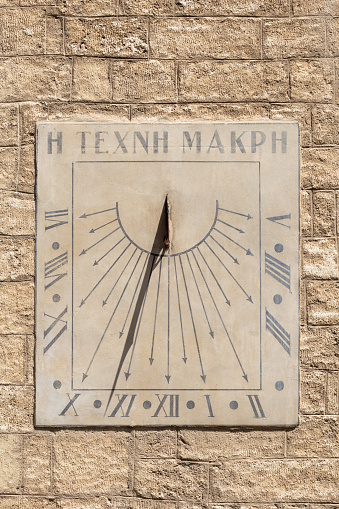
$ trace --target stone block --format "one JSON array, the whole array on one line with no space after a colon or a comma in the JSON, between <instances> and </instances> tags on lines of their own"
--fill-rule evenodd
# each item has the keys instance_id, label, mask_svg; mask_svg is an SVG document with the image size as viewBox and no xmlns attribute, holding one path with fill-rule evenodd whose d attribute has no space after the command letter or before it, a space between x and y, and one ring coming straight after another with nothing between
<instances>
[{"instance_id":1,"label":"stone block","mask_svg":"<svg viewBox=\"0 0 339 509\"><path fill-rule=\"evenodd\" d=\"M116 507L110 501L107 497L101 496L96 497L90 497L78 499L74 498L62 498L58 500L57 505L58 509L112 509L112 507Z\"/></svg>"},{"instance_id":2,"label":"stone block","mask_svg":"<svg viewBox=\"0 0 339 509\"><path fill-rule=\"evenodd\" d=\"M212 2L209 0L175 0L175 11L177 14L192 15L230 15L253 16L289 16L289 7L284 0L246 0L242 2L235 0L229 0L226 2L223 0L215 0Z\"/></svg>"},{"instance_id":3,"label":"stone block","mask_svg":"<svg viewBox=\"0 0 339 509\"><path fill-rule=\"evenodd\" d=\"M330 15L334 16L339 15L339 6L336 0L316 0L310 3L309 0L293 0L292 6L293 10L293 14L296 16L313 15Z\"/></svg>"},{"instance_id":4,"label":"stone block","mask_svg":"<svg viewBox=\"0 0 339 509\"><path fill-rule=\"evenodd\" d=\"M312 198L310 193L306 191L301 191L301 230L304 236L308 236L312 235Z\"/></svg>"},{"instance_id":5,"label":"stone block","mask_svg":"<svg viewBox=\"0 0 339 509\"><path fill-rule=\"evenodd\" d=\"M255 503L259 500L263 502L273 501L277 502L303 502L307 501L326 502L334 497L337 490L337 477L338 459L320 459L285 460L268 460L264 462L258 460L238 461L219 464L211 467L210 476L211 491L210 498L213 502L240 502L244 500Z\"/></svg>"},{"instance_id":6,"label":"stone block","mask_svg":"<svg viewBox=\"0 0 339 509\"><path fill-rule=\"evenodd\" d=\"M303 370L301 373L301 386L300 390L301 394L300 407L301 414L324 414L325 410L325 402L326 380L326 373L322 371L309 371Z\"/></svg>"},{"instance_id":7,"label":"stone block","mask_svg":"<svg viewBox=\"0 0 339 509\"><path fill-rule=\"evenodd\" d=\"M265 58L272 58L277 59L298 57L296 58L306 57L325 57L325 52L326 26L324 20L317 18L292 18L288 19L270 19L264 20L263 29L263 53Z\"/></svg>"},{"instance_id":8,"label":"stone block","mask_svg":"<svg viewBox=\"0 0 339 509\"><path fill-rule=\"evenodd\" d=\"M248 432L208 431L182 430L179 434L179 457L184 460L199 461L218 461L224 458L255 457L284 457L284 452L285 442L284 435L280 432L271 432L267 431L263 432L253 431Z\"/></svg>"},{"instance_id":9,"label":"stone block","mask_svg":"<svg viewBox=\"0 0 339 509\"><path fill-rule=\"evenodd\" d=\"M0 148L0 188L6 190L15 190L16 188L17 175L18 165L18 148L5 148Z\"/></svg>"},{"instance_id":10,"label":"stone block","mask_svg":"<svg viewBox=\"0 0 339 509\"><path fill-rule=\"evenodd\" d=\"M153 500L149 499L131 498L123 498L119 497L112 500L112 505L109 507L112 509L177 509L177 505L176 502L168 501Z\"/></svg>"},{"instance_id":11,"label":"stone block","mask_svg":"<svg viewBox=\"0 0 339 509\"><path fill-rule=\"evenodd\" d=\"M129 120L129 106L99 103L97 104L75 103L53 103L49 105L49 119L62 120L60 119L74 118L90 120L101 120L120 121Z\"/></svg>"},{"instance_id":12,"label":"stone block","mask_svg":"<svg viewBox=\"0 0 339 509\"><path fill-rule=\"evenodd\" d=\"M25 380L25 361L26 339L25 335L0 335L0 384L23 384Z\"/></svg>"},{"instance_id":13,"label":"stone block","mask_svg":"<svg viewBox=\"0 0 339 509\"><path fill-rule=\"evenodd\" d=\"M339 327L316 327L314 328L301 328L300 359L301 365L304 367L328 370L339 370Z\"/></svg>"},{"instance_id":14,"label":"stone block","mask_svg":"<svg viewBox=\"0 0 339 509\"><path fill-rule=\"evenodd\" d=\"M34 383L34 379L35 371L34 367L35 361L35 336L32 334L28 335L26 335L26 352L27 350L26 359L26 380L27 384L33 385Z\"/></svg>"},{"instance_id":15,"label":"stone block","mask_svg":"<svg viewBox=\"0 0 339 509\"><path fill-rule=\"evenodd\" d=\"M302 187L306 189L335 189L339 188L339 174L338 170L339 162L339 150L335 148L318 148L316 149L312 149L302 150L301 181Z\"/></svg>"},{"instance_id":16,"label":"stone block","mask_svg":"<svg viewBox=\"0 0 339 509\"><path fill-rule=\"evenodd\" d=\"M35 247L33 239L23 238L15 237L17 238L4 238L0 238L0 281L17 281L32 280L34 277L34 261Z\"/></svg>"},{"instance_id":17,"label":"stone block","mask_svg":"<svg viewBox=\"0 0 339 509\"><path fill-rule=\"evenodd\" d=\"M145 18L138 19L130 18L102 18L88 19L84 18L78 19L67 18L65 24L65 40L66 54L75 55L100 56L106 56L130 58L147 58L148 54L148 24Z\"/></svg>"},{"instance_id":18,"label":"stone block","mask_svg":"<svg viewBox=\"0 0 339 509\"><path fill-rule=\"evenodd\" d=\"M291 431L287 431L287 456L294 457L316 457L320 458L329 457L338 457L339 453L339 428L338 417L308 416L302 417L298 427Z\"/></svg>"},{"instance_id":19,"label":"stone block","mask_svg":"<svg viewBox=\"0 0 339 509\"><path fill-rule=\"evenodd\" d=\"M0 505L1 509L19 509L19 507L20 497L17 495L11 495L13 496L4 497L0 496ZM1 1L0 3L1 5Z\"/></svg>"},{"instance_id":20,"label":"stone block","mask_svg":"<svg viewBox=\"0 0 339 509\"><path fill-rule=\"evenodd\" d=\"M31 57L7 58L0 58L0 101L4 102L13 100L22 101L53 100L67 100L70 98L71 78L72 67L70 59L63 57L59 57L29 56Z\"/></svg>"},{"instance_id":21,"label":"stone block","mask_svg":"<svg viewBox=\"0 0 339 509\"><path fill-rule=\"evenodd\" d=\"M338 371L332 373L328 373L327 387L326 394L326 414L339 414L339 380Z\"/></svg>"},{"instance_id":22,"label":"stone block","mask_svg":"<svg viewBox=\"0 0 339 509\"><path fill-rule=\"evenodd\" d=\"M63 25L63 21L62 17L50 16L46 16L46 53L60 55L64 54L64 42Z\"/></svg>"},{"instance_id":23,"label":"stone block","mask_svg":"<svg viewBox=\"0 0 339 509\"><path fill-rule=\"evenodd\" d=\"M306 325L307 323L307 310L306 293L306 289L305 284L302 280L300 283L300 325Z\"/></svg>"},{"instance_id":24,"label":"stone block","mask_svg":"<svg viewBox=\"0 0 339 509\"><path fill-rule=\"evenodd\" d=\"M112 89L110 81L110 63L108 59L86 58L75 58L74 63L74 72L72 88L72 100L91 101L111 101Z\"/></svg>"},{"instance_id":25,"label":"stone block","mask_svg":"<svg viewBox=\"0 0 339 509\"><path fill-rule=\"evenodd\" d=\"M20 156L20 163L19 167L18 176L17 191L25 193L35 193L35 145L26 145L21 147Z\"/></svg>"},{"instance_id":26,"label":"stone block","mask_svg":"<svg viewBox=\"0 0 339 509\"><path fill-rule=\"evenodd\" d=\"M45 18L46 16L45 9L39 8L33 8L29 9L23 8L6 8L1 11L1 25L2 29L0 33L0 56L34 55L45 54L45 31L46 27Z\"/></svg>"},{"instance_id":27,"label":"stone block","mask_svg":"<svg viewBox=\"0 0 339 509\"><path fill-rule=\"evenodd\" d=\"M242 18L203 18L174 18L151 21L150 30L150 42L151 54L153 58L180 58L189 59L198 58L233 59L260 58L261 51L260 46L261 33L259 20Z\"/></svg>"},{"instance_id":28,"label":"stone block","mask_svg":"<svg viewBox=\"0 0 339 509\"><path fill-rule=\"evenodd\" d=\"M335 203L335 194L332 192L327 192L319 191L313 193L313 232L314 236L330 236L335 235L336 210Z\"/></svg>"},{"instance_id":29,"label":"stone block","mask_svg":"<svg viewBox=\"0 0 339 509\"><path fill-rule=\"evenodd\" d=\"M235 101L258 100L279 101L288 99L288 73L287 62L260 62L256 61L230 62L202 62L180 63L179 68L179 95L181 101Z\"/></svg>"},{"instance_id":30,"label":"stone block","mask_svg":"<svg viewBox=\"0 0 339 509\"><path fill-rule=\"evenodd\" d=\"M208 479L208 466L204 464L184 463L180 463L175 460L170 460L154 459L152 460L140 460L136 462L135 471L135 483L134 488L137 495L143 498L178 500L182 499L198 501L207 501Z\"/></svg>"},{"instance_id":31,"label":"stone block","mask_svg":"<svg viewBox=\"0 0 339 509\"><path fill-rule=\"evenodd\" d=\"M0 107L0 146L9 146L18 144L18 109L17 105L6 104L2 104Z\"/></svg>"},{"instance_id":32,"label":"stone block","mask_svg":"<svg viewBox=\"0 0 339 509\"><path fill-rule=\"evenodd\" d=\"M25 144L34 143L35 141L36 121L46 120L48 117L48 108L46 103L39 103L31 102L27 103L20 104L20 128L21 143Z\"/></svg>"},{"instance_id":33,"label":"stone block","mask_svg":"<svg viewBox=\"0 0 339 509\"><path fill-rule=\"evenodd\" d=\"M174 430L167 430L159 431L155 430L139 431L137 430L135 434L135 439L136 455L142 458L157 458L176 457L177 445L177 432Z\"/></svg>"},{"instance_id":34,"label":"stone block","mask_svg":"<svg viewBox=\"0 0 339 509\"><path fill-rule=\"evenodd\" d=\"M98 432L62 431L56 435L54 443L54 474L55 492L65 494L88 494L92 495L107 493L121 495L128 491L130 483L130 468L129 461L131 445L131 435L127 432Z\"/></svg>"},{"instance_id":35,"label":"stone block","mask_svg":"<svg viewBox=\"0 0 339 509\"><path fill-rule=\"evenodd\" d=\"M21 433L33 431L34 392L34 388L25 386L0 386L0 430L3 432L19 432Z\"/></svg>"},{"instance_id":36,"label":"stone block","mask_svg":"<svg viewBox=\"0 0 339 509\"><path fill-rule=\"evenodd\" d=\"M24 436L23 453L23 478L24 494L46 494L50 491L51 485L51 471L50 467L51 463L51 437L40 434L41 435Z\"/></svg>"},{"instance_id":37,"label":"stone block","mask_svg":"<svg viewBox=\"0 0 339 509\"><path fill-rule=\"evenodd\" d=\"M119 13L123 15L150 15L154 16L169 15L173 14L173 0L120 0L119 5Z\"/></svg>"},{"instance_id":38,"label":"stone block","mask_svg":"<svg viewBox=\"0 0 339 509\"><path fill-rule=\"evenodd\" d=\"M9 494L10 493L20 493L21 485L22 455L22 437L17 435L1 434L0 437L0 492Z\"/></svg>"},{"instance_id":39,"label":"stone block","mask_svg":"<svg viewBox=\"0 0 339 509\"><path fill-rule=\"evenodd\" d=\"M291 97L292 101L319 102L327 103L332 102L334 95L334 82L333 63L325 59L321 59L317 60L313 60L291 61Z\"/></svg>"},{"instance_id":40,"label":"stone block","mask_svg":"<svg viewBox=\"0 0 339 509\"><path fill-rule=\"evenodd\" d=\"M35 231L35 209L33 197L16 193L2 192L0 196L0 234L5 235L33 235Z\"/></svg>"},{"instance_id":41,"label":"stone block","mask_svg":"<svg viewBox=\"0 0 339 509\"><path fill-rule=\"evenodd\" d=\"M313 135L313 140L316 145L328 144L328 145L332 144L339 145L339 135L337 127L339 120L339 106L331 105L327 105L318 105L313 108L312 113Z\"/></svg>"},{"instance_id":42,"label":"stone block","mask_svg":"<svg viewBox=\"0 0 339 509\"><path fill-rule=\"evenodd\" d=\"M311 107L306 104L283 104L281 105L272 105L270 118L273 120L286 120L286 119L298 121L300 129L301 146L307 146L311 145L312 139L312 132Z\"/></svg>"},{"instance_id":43,"label":"stone block","mask_svg":"<svg viewBox=\"0 0 339 509\"><path fill-rule=\"evenodd\" d=\"M20 5L23 6L32 6L39 5L50 6L54 6L58 4L59 2L59 0L19 0Z\"/></svg>"},{"instance_id":44,"label":"stone block","mask_svg":"<svg viewBox=\"0 0 339 509\"><path fill-rule=\"evenodd\" d=\"M117 14L117 8L118 0L96 0L95 2L92 0L62 0L62 2L56 2L58 3L61 14L68 16L76 15L83 16L109 16Z\"/></svg>"},{"instance_id":45,"label":"stone block","mask_svg":"<svg viewBox=\"0 0 339 509\"><path fill-rule=\"evenodd\" d=\"M303 270L303 276L314 279L337 279L339 275L338 268L338 253L337 242L333 237L329 239L308 239L303 241L303 254L302 258Z\"/></svg>"},{"instance_id":46,"label":"stone block","mask_svg":"<svg viewBox=\"0 0 339 509\"><path fill-rule=\"evenodd\" d=\"M53 499L45 498L32 497L28 497L22 496L24 497L20 497L18 509L57 509L57 501Z\"/></svg>"},{"instance_id":47,"label":"stone block","mask_svg":"<svg viewBox=\"0 0 339 509\"><path fill-rule=\"evenodd\" d=\"M149 60L144 62L140 61L115 62L112 66L113 76L113 99L119 101L134 101L147 102L176 101L175 67L173 62Z\"/></svg>"},{"instance_id":48,"label":"stone block","mask_svg":"<svg viewBox=\"0 0 339 509\"><path fill-rule=\"evenodd\" d=\"M313 325L335 325L339 324L339 310L338 306L339 292L339 283L334 281L324 282L309 282L307 288L308 314L308 322Z\"/></svg>"},{"instance_id":49,"label":"stone block","mask_svg":"<svg viewBox=\"0 0 339 509\"><path fill-rule=\"evenodd\" d=\"M32 333L34 324L34 287L32 283L2 283L0 286L0 308L1 312L0 329L0 334L17 334Z\"/></svg>"}]
</instances>

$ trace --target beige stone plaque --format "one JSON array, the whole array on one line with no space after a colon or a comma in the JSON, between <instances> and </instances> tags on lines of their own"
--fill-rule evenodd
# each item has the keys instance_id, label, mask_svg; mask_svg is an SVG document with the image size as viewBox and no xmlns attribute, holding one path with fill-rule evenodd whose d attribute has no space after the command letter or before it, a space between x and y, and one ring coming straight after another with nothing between
<instances>
[{"instance_id":1,"label":"beige stone plaque","mask_svg":"<svg viewBox=\"0 0 339 509\"><path fill-rule=\"evenodd\" d=\"M137 123L102 123L69 121L38 123L37 156L38 167L36 331L36 424L40 426L172 426L292 426L298 423L299 372L299 127L295 122L157 124Z\"/></svg>"}]
</instances>

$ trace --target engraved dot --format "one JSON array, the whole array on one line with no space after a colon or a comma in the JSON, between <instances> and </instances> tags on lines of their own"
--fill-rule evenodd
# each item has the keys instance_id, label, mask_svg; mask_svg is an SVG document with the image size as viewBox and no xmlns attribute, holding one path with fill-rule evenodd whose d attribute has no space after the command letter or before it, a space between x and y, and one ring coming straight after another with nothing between
<instances>
[{"instance_id":1,"label":"engraved dot","mask_svg":"<svg viewBox=\"0 0 339 509\"><path fill-rule=\"evenodd\" d=\"M284 385L283 381L277 381L275 384L275 386L276 390L280 391L284 389Z\"/></svg>"},{"instance_id":2,"label":"engraved dot","mask_svg":"<svg viewBox=\"0 0 339 509\"><path fill-rule=\"evenodd\" d=\"M282 244L278 243L279 244L276 244L274 248L277 253L281 253L282 252L284 248Z\"/></svg>"},{"instance_id":3,"label":"engraved dot","mask_svg":"<svg viewBox=\"0 0 339 509\"><path fill-rule=\"evenodd\" d=\"M55 250L59 249L60 246L58 242L54 242L52 245L52 248Z\"/></svg>"},{"instance_id":4,"label":"engraved dot","mask_svg":"<svg viewBox=\"0 0 339 509\"><path fill-rule=\"evenodd\" d=\"M61 381L57 380L56 379L53 383L53 387L56 389L60 389L62 385Z\"/></svg>"},{"instance_id":5,"label":"engraved dot","mask_svg":"<svg viewBox=\"0 0 339 509\"><path fill-rule=\"evenodd\" d=\"M60 300L60 295L58 294L54 294L53 297L53 302L59 302Z\"/></svg>"},{"instance_id":6,"label":"engraved dot","mask_svg":"<svg viewBox=\"0 0 339 509\"><path fill-rule=\"evenodd\" d=\"M278 294L276 294L275 296L274 294L273 300L275 304L280 304L282 301L282 296Z\"/></svg>"},{"instance_id":7,"label":"engraved dot","mask_svg":"<svg viewBox=\"0 0 339 509\"><path fill-rule=\"evenodd\" d=\"M94 407L96 408L100 408L102 404L103 403L99 400L95 400L93 404Z\"/></svg>"},{"instance_id":8,"label":"engraved dot","mask_svg":"<svg viewBox=\"0 0 339 509\"><path fill-rule=\"evenodd\" d=\"M229 405L232 410L236 410L238 407L238 402L234 400L230 402L230 405Z\"/></svg>"},{"instance_id":9,"label":"engraved dot","mask_svg":"<svg viewBox=\"0 0 339 509\"><path fill-rule=\"evenodd\" d=\"M186 405L188 409L192 409L196 406L195 405L194 401L190 400L188 401L187 401Z\"/></svg>"},{"instance_id":10,"label":"engraved dot","mask_svg":"<svg viewBox=\"0 0 339 509\"><path fill-rule=\"evenodd\" d=\"M143 402L143 405L144 409L150 409L151 407L152 406L150 401L147 400Z\"/></svg>"}]
</instances>

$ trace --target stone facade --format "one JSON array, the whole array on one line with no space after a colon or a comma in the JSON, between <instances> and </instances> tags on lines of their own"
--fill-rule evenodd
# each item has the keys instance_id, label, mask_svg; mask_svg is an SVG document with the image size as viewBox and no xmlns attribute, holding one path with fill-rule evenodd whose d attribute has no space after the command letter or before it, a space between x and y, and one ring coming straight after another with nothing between
<instances>
[{"instance_id":1,"label":"stone facade","mask_svg":"<svg viewBox=\"0 0 339 509\"><path fill-rule=\"evenodd\" d=\"M339 105L338 82L339 64L339 3L335 0L43 0L0 0L0 316L0 509L223 509L314 509L333 508L338 501L339 323L338 239L339 227ZM300 425L294 430L258 430L248 431L201 429L38 430L34 426L34 261L35 121L70 118L125 120L186 120L295 119L301 124L302 181L301 385Z\"/></svg>"}]
</instances>

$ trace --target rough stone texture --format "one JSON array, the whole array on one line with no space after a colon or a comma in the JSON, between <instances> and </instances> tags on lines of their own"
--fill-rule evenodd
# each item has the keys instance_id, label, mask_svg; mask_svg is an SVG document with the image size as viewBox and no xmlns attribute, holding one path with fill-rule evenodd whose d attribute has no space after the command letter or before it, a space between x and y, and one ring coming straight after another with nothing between
<instances>
[{"instance_id":1,"label":"rough stone texture","mask_svg":"<svg viewBox=\"0 0 339 509\"><path fill-rule=\"evenodd\" d=\"M333 101L334 89L334 79L333 66L331 62L325 59L315 60L293 61L291 63L291 97L293 101L318 102L323 102L325 103Z\"/></svg>"},{"instance_id":2,"label":"rough stone texture","mask_svg":"<svg viewBox=\"0 0 339 509\"><path fill-rule=\"evenodd\" d=\"M304 367L331 370L339 370L339 328L335 327L317 327L313 328L301 328L301 334L300 355L301 365Z\"/></svg>"},{"instance_id":3,"label":"rough stone texture","mask_svg":"<svg viewBox=\"0 0 339 509\"><path fill-rule=\"evenodd\" d=\"M301 178L302 187L306 189L335 189L339 188L339 175L338 171L339 159L339 151L335 148L319 148L315 149L302 150L302 155Z\"/></svg>"},{"instance_id":4,"label":"rough stone texture","mask_svg":"<svg viewBox=\"0 0 339 509\"><path fill-rule=\"evenodd\" d=\"M45 494L50 491L51 483L50 463L51 455L51 437L42 435L24 437L23 452L24 463L23 476L24 493L29 494Z\"/></svg>"},{"instance_id":5,"label":"rough stone texture","mask_svg":"<svg viewBox=\"0 0 339 509\"><path fill-rule=\"evenodd\" d=\"M85 499L73 499L67 498L58 500L58 508L63 509L111 509L112 505L110 501L107 497L92 497Z\"/></svg>"},{"instance_id":6,"label":"rough stone texture","mask_svg":"<svg viewBox=\"0 0 339 509\"><path fill-rule=\"evenodd\" d=\"M16 334L29 333L33 332L34 318L34 288L32 283L0 283L0 308L1 312L0 329L0 334L8 334L12 333Z\"/></svg>"},{"instance_id":7,"label":"rough stone texture","mask_svg":"<svg viewBox=\"0 0 339 509\"><path fill-rule=\"evenodd\" d=\"M271 16L288 15L289 13L288 5L282 0L275 1L273 0L246 0L240 3L236 0L230 0L226 2L223 0L215 0L212 2L208 0L175 0L175 9L178 14L193 15L231 15L264 16Z\"/></svg>"},{"instance_id":8,"label":"rough stone texture","mask_svg":"<svg viewBox=\"0 0 339 509\"><path fill-rule=\"evenodd\" d=\"M157 458L176 457L177 443L177 434L175 430L157 431L149 430L151 431L136 431L136 454L141 458Z\"/></svg>"},{"instance_id":9,"label":"rough stone texture","mask_svg":"<svg viewBox=\"0 0 339 509\"><path fill-rule=\"evenodd\" d=\"M173 14L173 0L120 0L119 5L119 14L140 15L168 15Z\"/></svg>"},{"instance_id":10,"label":"rough stone texture","mask_svg":"<svg viewBox=\"0 0 339 509\"><path fill-rule=\"evenodd\" d=\"M287 432L287 456L294 457L338 457L339 453L339 433L338 418L334 417L306 416L301 419L299 426L294 430ZM307 450L305 447L305 442L307 442Z\"/></svg>"},{"instance_id":11,"label":"rough stone texture","mask_svg":"<svg viewBox=\"0 0 339 509\"><path fill-rule=\"evenodd\" d=\"M284 120L288 119L298 121L300 129L301 146L309 146L312 141L312 131L311 108L308 104L292 104L290 105L284 104L282 105L272 105L271 109L270 118L274 120Z\"/></svg>"},{"instance_id":12,"label":"rough stone texture","mask_svg":"<svg viewBox=\"0 0 339 509\"><path fill-rule=\"evenodd\" d=\"M329 15L334 16L339 14L339 7L336 0L317 0L310 2L307 0L293 0L292 6L294 15L298 16L311 15Z\"/></svg>"},{"instance_id":13,"label":"rough stone texture","mask_svg":"<svg viewBox=\"0 0 339 509\"><path fill-rule=\"evenodd\" d=\"M306 191L301 191L301 229L302 233L306 236L310 236L312 233L312 201L311 194Z\"/></svg>"},{"instance_id":14,"label":"rough stone texture","mask_svg":"<svg viewBox=\"0 0 339 509\"><path fill-rule=\"evenodd\" d=\"M0 105L0 146L4 146L17 145L18 141L18 107L15 105Z\"/></svg>"},{"instance_id":15,"label":"rough stone texture","mask_svg":"<svg viewBox=\"0 0 339 509\"><path fill-rule=\"evenodd\" d=\"M0 383L5 384L23 384L25 381L25 360L26 338L24 335L0 335Z\"/></svg>"},{"instance_id":16,"label":"rough stone texture","mask_svg":"<svg viewBox=\"0 0 339 509\"><path fill-rule=\"evenodd\" d=\"M35 142L35 138L36 124L37 121L46 120L48 115L48 108L46 103L39 103L31 102L29 103L24 103L20 104L20 131L21 143L27 144Z\"/></svg>"},{"instance_id":17,"label":"rough stone texture","mask_svg":"<svg viewBox=\"0 0 339 509\"><path fill-rule=\"evenodd\" d=\"M259 62L255 61L245 62L206 62L182 63L179 67L179 99L185 101L207 101L235 101L258 100L278 101L287 100L288 96L288 69L285 62Z\"/></svg>"},{"instance_id":18,"label":"rough stone texture","mask_svg":"<svg viewBox=\"0 0 339 509\"><path fill-rule=\"evenodd\" d=\"M322 371L308 371L301 371L301 388L300 390L301 394L300 409L302 414L323 414L325 410L326 379L326 373Z\"/></svg>"},{"instance_id":19,"label":"rough stone texture","mask_svg":"<svg viewBox=\"0 0 339 509\"><path fill-rule=\"evenodd\" d=\"M314 235L317 236L330 236L335 235L335 222L336 218L335 207L335 194L332 192L314 192L313 195L313 207L314 221L313 219Z\"/></svg>"},{"instance_id":20,"label":"rough stone texture","mask_svg":"<svg viewBox=\"0 0 339 509\"><path fill-rule=\"evenodd\" d=\"M329 414L339 414L339 379L338 372L334 372L332 373L328 373L327 387L326 398L326 412Z\"/></svg>"},{"instance_id":21,"label":"rough stone texture","mask_svg":"<svg viewBox=\"0 0 339 509\"><path fill-rule=\"evenodd\" d=\"M129 490L130 476L128 460L131 445L130 433L124 432L60 432L54 439L54 469L55 489L57 493L68 494L97 494L108 493L122 495ZM72 449L72 460L68 454Z\"/></svg>"},{"instance_id":22,"label":"rough stone texture","mask_svg":"<svg viewBox=\"0 0 339 509\"><path fill-rule=\"evenodd\" d=\"M20 154L20 165L18 177L17 187L17 191L25 193L34 193L35 189L35 149L34 145L29 145L25 146L22 146Z\"/></svg>"},{"instance_id":23,"label":"rough stone texture","mask_svg":"<svg viewBox=\"0 0 339 509\"><path fill-rule=\"evenodd\" d=\"M16 188L17 177L18 163L18 153L17 148L0 148L0 188L8 190L15 190Z\"/></svg>"},{"instance_id":24,"label":"rough stone texture","mask_svg":"<svg viewBox=\"0 0 339 509\"><path fill-rule=\"evenodd\" d=\"M318 105L313 107L312 112L313 134L313 139L314 143L318 145L327 144L339 144L339 135L337 127L339 120L339 107L332 105L326 104L324 105Z\"/></svg>"},{"instance_id":25,"label":"rough stone texture","mask_svg":"<svg viewBox=\"0 0 339 509\"><path fill-rule=\"evenodd\" d=\"M33 197L27 197L27 195L23 195L16 193L6 193L4 192L0 194L0 211L1 215L0 222L0 234L5 235L30 235L34 234L35 228L35 206Z\"/></svg>"},{"instance_id":26,"label":"rough stone texture","mask_svg":"<svg viewBox=\"0 0 339 509\"><path fill-rule=\"evenodd\" d=\"M109 56L131 58L135 57L142 58L146 58L148 54L148 25L146 19L128 18L99 18L94 19L66 19L65 30L65 45L67 54L76 55L101 56Z\"/></svg>"},{"instance_id":27,"label":"rough stone texture","mask_svg":"<svg viewBox=\"0 0 339 509\"><path fill-rule=\"evenodd\" d=\"M306 277L316 279L338 279L339 274L338 271L338 248L336 239L320 239L314 240L308 239L303 242L303 276Z\"/></svg>"},{"instance_id":28,"label":"rough stone texture","mask_svg":"<svg viewBox=\"0 0 339 509\"><path fill-rule=\"evenodd\" d=\"M150 28L150 45L152 58L178 58L191 59L200 57L207 58L217 58L221 59L230 58L235 59L260 58L260 24L258 20L237 18L226 19L198 18L167 18L163 20L152 21Z\"/></svg>"},{"instance_id":29,"label":"rough stone texture","mask_svg":"<svg viewBox=\"0 0 339 509\"><path fill-rule=\"evenodd\" d=\"M129 106L99 103L97 104L75 103L52 103L49 107L49 119L54 120L73 118L80 118L88 120L94 120L101 119L119 122L129 120Z\"/></svg>"},{"instance_id":30,"label":"rough stone texture","mask_svg":"<svg viewBox=\"0 0 339 509\"><path fill-rule=\"evenodd\" d=\"M13 8L6 8L1 11L1 23L2 29L0 35L0 56L28 55L32 54L36 55L45 53L45 36L46 32L45 23L45 18L46 14L44 9L38 8L27 9Z\"/></svg>"},{"instance_id":31,"label":"rough stone texture","mask_svg":"<svg viewBox=\"0 0 339 509\"><path fill-rule=\"evenodd\" d=\"M72 91L72 100L93 101L109 101L112 95L110 79L110 62L105 59L88 58L84 59L75 58L74 65Z\"/></svg>"},{"instance_id":32,"label":"rough stone texture","mask_svg":"<svg viewBox=\"0 0 339 509\"><path fill-rule=\"evenodd\" d=\"M326 29L324 20L314 18L292 19L265 20L263 26L263 53L266 58L273 58L310 57L325 57L325 33Z\"/></svg>"},{"instance_id":33,"label":"rough stone texture","mask_svg":"<svg viewBox=\"0 0 339 509\"><path fill-rule=\"evenodd\" d=\"M20 489L21 485L22 442L22 437L17 435L3 434L0 437L0 492L13 493L18 493Z\"/></svg>"},{"instance_id":34,"label":"rough stone texture","mask_svg":"<svg viewBox=\"0 0 339 509\"><path fill-rule=\"evenodd\" d=\"M32 280L34 276L34 255L35 247L33 239L23 238L7 238L9 237L1 238L0 236L0 281L15 281Z\"/></svg>"},{"instance_id":35,"label":"rough stone texture","mask_svg":"<svg viewBox=\"0 0 339 509\"><path fill-rule=\"evenodd\" d=\"M310 282L307 287L308 309L308 319L310 324L317 325L339 324L339 310L338 306L339 290L339 283L337 282Z\"/></svg>"},{"instance_id":36,"label":"rough stone texture","mask_svg":"<svg viewBox=\"0 0 339 509\"><path fill-rule=\"evenodd\" d=\"M65 15L97 16L114 15L117 13L117 0L62 0L57 2L54 0L54 3L57 3L60 9L60 12Z\"/></svg>"},{"instance_id":37,"label":"rough stone texture","mask_svg":"<svg viewBox=\"0 0 339 509\"><path fill-rule=\"evenodd\" d=\"M148 499L132 498L126 499L128 498L114 498L112 501L112 506L109 506L115 509L177 509L177 503L169 501L164 501L156 500L156 501Z\"/></svg>"},{"instance_id":38,"label":"rough stone texture","mask_svg":"<svg viewBox=\"0 0 339 509\"><path fill-rule=\"evenodd\" d=\"M34 397L34 391L33 387L25 386L0 386L0 428L1 432L29 432L33 431L33 419Z\"/></svg>"}]
</instances>

